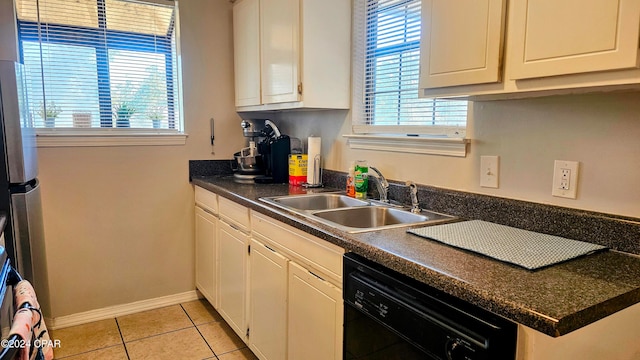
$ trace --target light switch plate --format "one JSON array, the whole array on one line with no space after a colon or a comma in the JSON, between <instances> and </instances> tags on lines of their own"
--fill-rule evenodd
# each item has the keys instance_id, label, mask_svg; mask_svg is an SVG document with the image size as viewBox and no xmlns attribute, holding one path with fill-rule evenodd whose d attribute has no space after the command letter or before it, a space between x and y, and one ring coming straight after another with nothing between
<instances>
[{"instance_id":1,"label":"light switch plate","mask_svg":"<svg viewBox=\"0 0 640 360\"><path fill-rule=\"evenodd\" d=\"M480 173L480 187L498 188L499 186L498 180L499 176L499 156L481 156Z\"/></svg>"},{"instance_id":2,"label":"light switch plate","mask_svg":"<svg viewBox=\"0 0 640 360\"><path fill-rule=\"evenodd\" d=\"M556 160L554 163L554 170L552 194L554 196L575 199L577 198L578 172L579 166L579 162L574 161Z\"/></svg>"}]
</instances>

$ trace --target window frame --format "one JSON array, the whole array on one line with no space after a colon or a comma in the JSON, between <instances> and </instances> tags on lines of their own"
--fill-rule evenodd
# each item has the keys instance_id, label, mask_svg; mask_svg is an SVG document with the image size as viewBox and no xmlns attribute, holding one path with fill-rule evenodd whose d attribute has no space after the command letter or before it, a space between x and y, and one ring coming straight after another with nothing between
<instances>
[{"instance_id":1,"label":"window frame","mask_svg":"<svg viewBox=\"0 0 640 360\"><path fill-rule=\"evenodd\" d=\"M63 25L51 23L42 23L26 20L17 20L18 48L20 62L24 63L24 41L41 44L41 34L46 33L48 38L43 43L78 46L96 49L96 71L98 82L98 100L100 116L100 127L90 128L35 128L39 147L76 146L160 145L183 145L187 136L184 131L181 90L176 100L174 80L177 80L177 86L181 89L181 68L179 50L179 14L177 1L162 1L163 4L173 3L175 11L164 36L107 29L106 0L95 0L98 12L98 28L74 25ZM114 128L109 60L109 50L121 50L164 55L167 104L168 128L162 129L130 128ZM142 41L124 43L118 41L125 36L131 36ZM38 30L30 35L29 31L22 31L20 27L28 27ZM66 35L70 31L77 33L75 40ZM176 118L175 106L181 110ZM151 4L159 1L145 0ZM175 60L173 53L175 37Z\"/></svg>"},{"instance_id":2,"label":"window frame","mask_svg":"<svg viewBox=\"0 0 640 360\"><path fill-rule=\"evenodd\" d=\"M368 0L353 0L353 30L352 79L353 83L352 92L352 109L351 113L352 133L344 135L352 149L376 150L409 153L445 155L465 157L467 145L470 141L465 137L472 115L472 107L468 101L466 127L437 125L433 126L423 125L376 125L368 124L368 112L372 111L372 104L367 97L367 86L372 86L374 82L367 85L366 78L373 75L366 73L370 70L366 64L366 53L368 33L367 27L376 26L367 24L367 15L366 4ZM407 50L407 43L396 45L391 45L375 51L387 54L398 54L400 49ZM419 51L419 41L415 45ZM419 89L415 90L419 98Z\"/></svg>"}]
</instances>

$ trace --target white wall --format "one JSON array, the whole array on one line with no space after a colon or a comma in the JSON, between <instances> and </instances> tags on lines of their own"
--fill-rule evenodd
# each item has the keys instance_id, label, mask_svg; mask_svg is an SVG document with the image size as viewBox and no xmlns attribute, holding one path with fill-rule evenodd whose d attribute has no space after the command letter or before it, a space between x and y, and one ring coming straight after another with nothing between
<instances>
[{"instance_id":1,"label":"white wall","mask_svg":"<svg viewBox=\"0 0 640 360\"><path fill-rule=\"evenodd\" d=\"M52 307L52 316L57 317L110 306L190 291L194 289L193 204L193 190L188 181L188 159L229 159L244 143L239 124L240 119L233 109L233 69L231 21L231 3L227 0L186 0L180 2L185 127L189 136L185 146L152 146L73 148L39 148L39 155ZM217 136L214 156L209 141L209 120L215 118Z\"/></svg>"},{"instance_id":2,"label":"white wall","mask_svg":"<svg viewBox=\"0 0 640 360\"><path fill-rule=\"evenodd\" d=\"M351 160L366 159L381 170L386 177L397 180L410 180L427 185L562 206L629 216L640 218L640 99L640 93L608 93L606 94L571 95L532 99L474 103L468 134L472 141L466 158L408 154L375 151L351 150L342 135L351 133L349 113L340 111L318 112L300 112L281 115L279 119L283 128L291 135L303 138L311 134L323 136L323 150L326 168L345 171ZM580 162L578 196L576 200L552 197L551 190L554 160L572 160ZM481 155L500 155L500 189L479 188L479 161Z\"/></svg>"}]
</instances>

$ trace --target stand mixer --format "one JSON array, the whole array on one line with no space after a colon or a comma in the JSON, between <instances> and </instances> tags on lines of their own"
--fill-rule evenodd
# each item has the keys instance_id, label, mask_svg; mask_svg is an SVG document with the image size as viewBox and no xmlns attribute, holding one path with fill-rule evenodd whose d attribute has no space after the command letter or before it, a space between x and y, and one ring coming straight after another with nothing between
<instances>
[{"instance_id":1,"label":"stand mixer","mask_svg":"<svg viewBox=\"0 0 640 360\"><path fill-rule=\"evenodd\" d=\"M248 119L241 122L244 137L249 138L249 146L234 154L235 160L233 164L234 174L235 181L242 182L273 183L284 183L288 182L288 156L290 153L290 138L286 135L282 135L276 125L269 120L263 119Z\"/></svg>"}]
</instances>

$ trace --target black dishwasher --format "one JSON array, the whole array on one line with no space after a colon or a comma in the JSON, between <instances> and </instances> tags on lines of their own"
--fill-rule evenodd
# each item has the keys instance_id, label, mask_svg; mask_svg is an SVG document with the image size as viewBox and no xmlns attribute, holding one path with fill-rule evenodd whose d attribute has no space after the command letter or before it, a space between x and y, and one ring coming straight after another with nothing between
<instances>
[{"instance_id":1,"label":"black dishwasher","mask_svg":"<svg viewBox=\"0 0 640 360\"><path fill-rule=\"evenodd\" d=\"M344 257L344 284L343 291L345 315L344 320L344 359L391 360L429 359L444 360L514 360L516 351L517 324L419 282L352 253L346 253Z\"/></svg>"}]
</instances>

